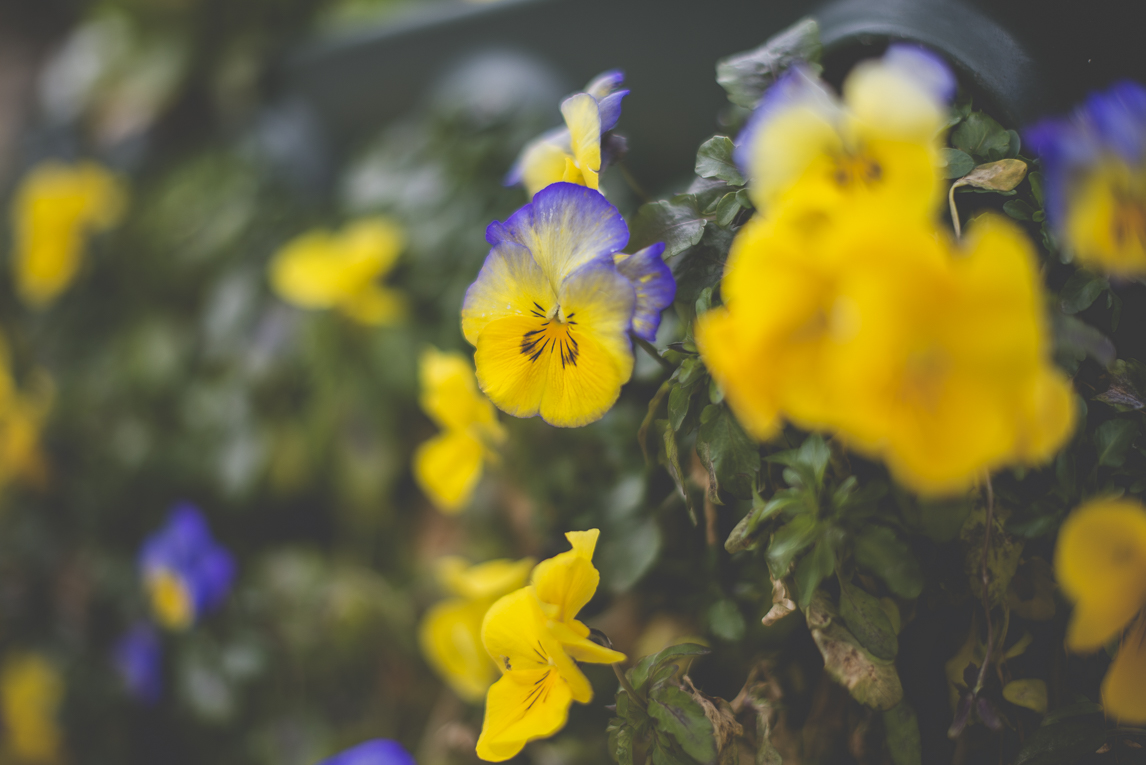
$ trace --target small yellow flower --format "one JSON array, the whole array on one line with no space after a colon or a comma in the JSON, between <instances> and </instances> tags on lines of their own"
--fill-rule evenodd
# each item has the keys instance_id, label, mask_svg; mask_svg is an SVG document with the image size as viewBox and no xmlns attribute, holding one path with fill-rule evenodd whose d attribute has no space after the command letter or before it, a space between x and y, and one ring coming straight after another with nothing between
<instances>
[{"instance_id":1,"label":"small yellow flower","mask_svg":"<svg viewBox=\"0 0 1146 765\"><path fill-rule=\"evenodd\" d=\"M697 329L697 345L745 429L761 440L772 436L784 418L808 429L832 429L858 450L883 458L900 481L921 493L940 494L963 490L987 470L1013 463L1033 464L1047 460L1071 432L1074 410L1069 382L1051 365L1049 340L1042 314L1043 296L1032 246L1015 226L993 215L975 221L958 251L935 226L910 220L882 202L841 206L829 220L785 213L746 224L734 242L721 288L727 305L701 317Z\"/></svg>"},{"instance_id":2,"label":"small yellow flower","mask_svg":"<svg viewBox=\"0 0 1146 765\"><path fill-rule=\"evenodd\" d=\"M481 477L485 461L497 459L492 447L505 441L505 430L498 421L494 406L478 389L472 368L461 353L453 352L443 353L432 347L424 351L420 359L421 407L442 430L440 434L421 444L415 452L413 460L414 476L423 491L440 510L452 513L458 512L468 504Z\"/></svg>"},{"instance_id":3,"label":"small yellow flower","mask_svg":"<svg viewBox=\"0 0 1146 765\"><path fill-rule=\"evenodd\" d=\"M80 265L86 241L89 236L109 229L118 223L126 207L126 191L121 180L105 168L93 162L82 162L71 166L52 161L37 165L20 183L12 209L15 244L15 252L12 262L18 294L23 302L35 308L42 308L52 301L73 281Z\"/></svg>"},{"instance_id":4,"label":"small yellow flower","mask_svg":"<svg viewBox=\"0 0 1146 765\"><path fill-rule=\"evenodd\" d=\"M500 597L524 584L535 561L529 558L518 561L495 560L469 567L464 560L451 557L440 562L438 574L444 588L455 596L430 607L418 631L423 653L430 664L461 698L472 703L480 700L497 677L497 669L481 643L482 622L490 606Z\"/></svg>"},{"instance_id":5,"label":"small yellow flower","mask_svg":"<svg viewBox=\"0 0 1146 765\"><path fill-rule=\"evenodd\" d=\"M481 634L484 646L503 675L488 691L484 720L476 751L481 760L499 762L517 755L528 741L553 735L565 725L571 702L588 703L592 698L592 688L574 660L593 663L612 663L625 660L625 655L589 641L589 629L575 618L579 610L593 597L600 579L591 561L599 531L595 529L583 532L571 532L566 535L574 549L541 563L534 569L532 584L500 598L487 612Z\"/></svg>"},{"instance_id":6,"label":"small yellow flower","mask_svg":"<svg viewBox=\"0 0 1146 765\"><path fill-rule=\"evenodd\" d=\"M1079 508L1066 521L1060 530L1055 557L1056 574L1064 592L1075 604L1066 638L1068 647L1079 652L1095 651L1124 632L1120 649L1103 682L1102 697L1107 713L1122 721L1138 724L1146 723L1146 695L1142 690L1146 685L1146 598L1146 508L1137 502L1122 500L1095 500Z\"/></svg>"},{"instance_id":7,"label":"small yellow flower","mask_svg":"<svg viewBox=\"0 0 1146 765\"><path fill-rule=\"evenodd\" d=\"M947 102L954 90L954 78L941 60L921 48L895 44L882 59L862 62L854 68L844 84L843 104L816 75L800 65L792 68L767 93L737 141L736 161L748 172L750 192L758 209L769 212L783 201L823 211L860 200L879 200L896 206L903 217L927 217L942 193L936 169L942 129L947 119Z\"/></svg>"},{"instance_id":8,"label":"small yellow flower","mask_svg":"<svg viewBox=\"0 0 1146 765\"><path fill-rule=\"evenodd\" d=\"M393 324L406 314L406 302L402 294L379 283L379 279L391 270L404 246L404 233L395 222L379 217L356 220L336 234L320 230L310 231L290 241L276 253L269 266L270 280L275 291L285 300L300 307L311 309L337 309L353 320L369 325Z\"/></svg>"},{"instance_id":9,"label":"small yellow flower","mask_svg":"<svg viewBox=\"0 0 1146 765\"><path fill-rule=\"evenodd\" d=\"M30 765L49 765L62 761L62 733L56 718L64 696L64 682L57 669L42 656L32 653L9 655L0 671L0 712L3 718L5 761L11 760Z\"/></svg>"},{"instance_id":10,"label":"small yellow flower","mask_svg":"<svg viewBox=\"0 0 1146 765\"><path fill-rule=\"evenodd\" d=\"M19 391L11 373L6 345L0 337L0 488L16 480L33 485L41 485L47 479L47 464L40 446L40 433L54 397L54 387L51 379L45 372L39 372L32 377L32 383L27 391Z\"/></svg>"}]
</instances>

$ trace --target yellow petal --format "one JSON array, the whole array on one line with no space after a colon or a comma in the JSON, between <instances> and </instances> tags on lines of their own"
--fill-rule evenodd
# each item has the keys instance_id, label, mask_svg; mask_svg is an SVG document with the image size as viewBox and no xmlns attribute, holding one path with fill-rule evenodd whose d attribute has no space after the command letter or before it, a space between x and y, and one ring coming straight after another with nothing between
<instances>
[{"instance_id":1,"label":"yellow petal","mask_svg":"<svg viewBox=\"0 0 1146 765\"><path fill-rule=\"evenodd\" d=\"M540 602L557 607L553 619L559 622L570 622L594 595L600 579L599 572L593 567L591 560L599 533L598 529L578 532L568 532L566 536L573 549L541 562L533 569L532 584ZM579 637L583 637L589 633L586 629Z\"/></svg>"},{"instance_id":2,"label":"yellow petal","mask_svg":"<svg viewBox=\"0 0 1146 765\"><path fill-rule=\"evenodd\" d=\"M1067 643L1073 650L1086 651L1098 649L1122 630L1146 602L1146 509L1136 502L1117 500L1097 500L1084 505L1069 516L1060 529L1055 556L1056 575L1066 595L1077 603L1068 628Z\"/></svg>"},{"instance_id":3,"label":"yellow petal","mask_svg":"<svg viewBox=\"0 0 1146 765\"><path fill-rule=\"evenodd\" d=\"M445 512L456 513L468 504L482 475L485 450L481 442L467 431L459 430L448 430L419 445L415 452L413 460L413 472L419 486L436 507Z\"/></svg>"},{"instance_id":4,"label":"yellow petal","mask_svg":"<svg viewBox=\"0 0 1146 765\"><path fill-rule=\"evenodd\" d=\"M420 626L419 637L423 653L436 672L445 679L460 697L471 703L479 701L499 673L481 643L481 624L490 601L471 601L455 599L439 603L430 608Z\"/></svg>"},{"instance_id":5,"label":"yellow petal","mask_svg":"<svg viewBox=\"0 0 1146 765\"><path fill-rule=\"evenodd\" d=\"M1073 185L1068 201L1064 231L1067 241L1080 260L1105 272L1130 277L1146 275L1146 245L1141 236L1129 232L1141 232L1145 224L1141 202L1146 186L1146 175L1141 168L1131 168L1118 159L1109 159L1099 163Z\"/></svg>"},{"instance_id":6,"label":"yellow petal","mask_svg":"<svg viewBox=\"0 0 1146 765\"><path fill-rule=\"evenodd\" d=\"M338 307L348 317L362 324L375 326L395 323L406 316L408 308L405 296L398 291L383 287L372 282L355 293L339 301Z\"/></svg>"},{"instance_id":7,"label":"yellow petal","mask_svg":"<svg viewBox=\"0 0 1146 765\"><path fill-rule=\"evenodd\" d=\"M194 603L190 593L181 578L172 572L165 569L160 569L148 574L146 583L150 596L153 613L160 624L168 629L180 631L189 628L195 619Z\"/></svg>"},{"instance_id":8,"label":"yellow petal","mask_svg":"<svg viewBox=\"0 0 1146 765\"><path fill-rule=\"evenodd\" d=\"M564 623L550 622L549 628L566 653L576 661L588 663L611 664L625 661L626 656L622 653L601 645L586 637L589 633L588 628L577 620L570 620L569 624Z\"/></svg>"},{"instance_id":9,"label":"yellow petal","mask_svg":"<svg viewBox=\"0 0 1146 765\"><path fill-rule=\"evenodd\" d=\"M598 175L601 163L601 153L600 149L601 129L600 114L597 100L587 93L578 93L566 99L560 107L570 132L572 153L577 166L584 177L584 185L594 189L598 188Z\"/></svg>"},{"instance_id":10,"label":"yellow petal","mask_svg":"<svg viewBox=\"0 0 1146 765\"><path fill-rule=\"evenodd\" d=\"M466 429L477 426L494 441L504 440L504 431L498 423L493 406L478 389L472 366L463 354L456 352L441 352L429 346L422 354L419 361L420 403L424 411L443 429Z\"/></svg>"},{"instance_id":11,"label":"yellow petal","mask_svg":"<svg viewBox=\"0 0 1146 765\"><path fill-rule=\"evenodd\" d=\"M572 155L557 143L547 140L540 140L527 147L522 156L522 181L531 197L544 188L563 179L566 169L566 162L573 159Z\"/></svg>"},{"instance_id":12,"label":"yellow petal","mask_svg":"<svg viewBox=\"0 0 1146 765\"><path fill-rule=\"evenodd\" d=\"M516 755L528 741L553 735L566 724L572 699L569 687L555 670L551 669L506 673L489 689L481 734L477 743L476 752L481 759L493 762L504 761Z\"/></svg>"},{"instance_id":13,"label":"yellow petal","mask_svg":"<svg viewBox=\"0 0 1146 765\"><path fill-rule=\"evenodd\" d=\"M17 654L7 658L0 673L0 714L4 720L6 757L18 762L51 765L62 761L63 735L57 717L65 692L65 686L59 671L43 657L35 654Z\"/></svg>"},{"instance_id":14,"label":"yellow petal","mask_svg":"<svg viewBox=\"0 0 1146 765\"><path fill-rule=\"evenodd\" d=\"M1106 713L1122 723L1136 725L1146 724L1146 618L1140 617L1134 627L1126 633L1114 661L1109 668L1101 688L1102 702Z\"/></svg>"},{"instance_id":15,"label":"yellow petal","mask_svg":"<svg viewBox=\"0 0 1146 765\"><path fill-rule=\"evenodd\" d=\"M520 560L498 559L467 567L465 562L457 558L444 559L439 570L439 577L446 588L455 594L468 599L494 599L524 586L535 563L533 558L525 558Z\"/></svg>"},{"instance_id":16,"label":"yellow petal","mask_svg":"<svg viewBox=\"0 0 1146 765\"><path fill-rule=\"evenodd\" d=\"M574 531L566 532L565 536L576 553L582 557L591 560L594 554L597 541L600 533L599 529L590 529L583 531Z\"/></svg>"}]
</instances>

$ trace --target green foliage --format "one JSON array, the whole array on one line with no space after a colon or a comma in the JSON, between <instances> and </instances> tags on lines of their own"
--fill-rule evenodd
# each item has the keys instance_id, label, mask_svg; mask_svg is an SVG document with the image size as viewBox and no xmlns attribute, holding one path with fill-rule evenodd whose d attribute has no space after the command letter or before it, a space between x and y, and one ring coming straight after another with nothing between
<instances>
[{"instance_id":1,"label":"green foliage","mask_svg":"<svg viewBox=\"0 0 1146 765\"><path fill-rule=\"evenodd\" d=\"M723 59L717 65L717 81L726 91L731 102L736 105L748 109L754 108L764 93L784 71L799 61L817 66L822 52L818 24L813 18L805 18L773 37L757 49Z\"/></svg>"}]
</instances>

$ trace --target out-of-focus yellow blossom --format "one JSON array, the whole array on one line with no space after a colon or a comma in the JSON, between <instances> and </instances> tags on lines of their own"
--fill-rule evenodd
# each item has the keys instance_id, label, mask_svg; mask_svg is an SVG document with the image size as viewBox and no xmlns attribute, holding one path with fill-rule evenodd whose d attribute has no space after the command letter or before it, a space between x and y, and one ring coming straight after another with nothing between
<instances>
[{"instance_id":1,"label":"out-of-focus yellow blossom","mask_svg":"<svg viewBox=\"0 0 1146 765\"><path fill-rule=\"evenodd\" d=\"M1137 724L1146 723L1146 606L1146 508L1137 502L1122 500L1095 500L1077 509L1066 521L1060 530L1055 557L1056 574L1064 592L1075 604L1066 639L1068 647L1079 652L1095 651L1122 633L1121 645L1102 685L1102 698L1107 714L1122 721Z\"/></svg>"},{"instance_id":2,"label":"out-of-focus yellow blossom","mask_svg":"<svg viewBox=\"0 0 1146 765\"><path fill-rule=\"evenodd\" d=\"M1146 273L1146 87L1132 81L1120 81L1101 93L1092 93L1070 116L1046 119L1027 132L1026 140L1040 156L1045 174L1046 214L1072 252L1087 265L1118 275L1140 277Z\"/></svg>"},{"instance_id":3,"label":"out-of-focus yellow blossom","mask_svg":"<svg viewBox=\"0 0 1146 765\"><path fill-rule=\"evenodd\" d=\"M803 207L824 211L861 200L876 200L895 207L903 217L928 217L941 196L940 180L936 172L942 129L948 118L947 103L954 90L954 79L944 63L926 50L906 45L894 45L881 60L864 61L853 69L844 85L842 105L823 82L805 67L795 66L770 88L737 141L736 160L749 176L749 189L757 209L768 212L780 203L798 200Z\"/></svg>"},{"instance_id":4,"label":"out-of-focus yellow blossom","mask_svg":"<svg viewBox=\"0 0 1146 765\"><path fill-rule=\"evenodd\" d=\"M524 586L535 560L528 558L519 561L495 560L472 566L460 558L450 557L440 561L438 574L443 587L454 596L431 607L422 622L419 633L422 650L428 662L462 699L472 703L480 700L497 677L497 669L481 643L482 622L490 606L500 597Z\"/></svg>"},{"instance_id":5,"label":"out-of-focus yellow blossom","mask_svg":"<svg viewBox=\"0 0 1146 765\"><path fill-rule=\"evenodd\" d=\"M589 641L589 629L575 618L579 610L592 598L600 577L591 562L599 530L566 533L573 549L541 563L534 569L532 584L500 598L487 612L482 628L482 642L503 675L488 691L484 721L476 750L479 757L487 761L503 761L517 755L528 741L553 735L565 725L571 702L588 703L592 698L592 686L573 660L594 663L613 663L625 660L625 655Z\"/></svg>"},{"instance_id":6,"label":"out-of-focus yellow blossom","mask_svg":"<svg viewBox=\"0 0 1146 765\"><path fill-rule=\"evenodd\" d=\"M1069 382L1051 365L1041 286L1031 245L1016 227L994 215L979 219L958 251L935 226L904 218L884 203L843 205L828 220L783 213L749 222L734 240L722 286L726 306L700 317L696 333L701 353L746 430L762 440L772 436L785 418L805 428L834 430L860 451L883 458L900 481L922 493L939 494L965 489L987 470L1015 462L1036 463L1047 459L1071 432L1074 411Z\"/></svg>"},{"instance_id":7,"label":"out-of-focus yellow blossom","mask_svg":"<svg viewBox=\"0 0 1146 765\"><path fill-rule=\"evenodd\" d=\"M40 447L40 433L54 396L54 385L45 372L38 372L33 376L28 391L19 390L11 372L6 344L0 339L0 488L15 480L40 486L47 478L47 464Z\"/></svg>"},{"instance_id":8,"label":"out-of-focus yellow blossom","mask_svg":"<svg viewBox=\"0 0 1146 765\"><path fill-rule=\"evenodd\" d=\"M622 72L611 71L598 76L587 86L585 91L574 94L563 101L560 108L565 122L565 127L546 133L528 144L506 178L506 185L524 184L531 197L544 188L554 183L565 181L595 189L599 188L599 173L603 168L602 136L614 127L620 115L621 103L628 90L618 90L624 79Z\"/></svg>"},{"instance_id":9,"label":"out-of-focus yellow blossom","mask_svg":"<svg viewBox=\"0 0 1146 765\"><path fill-rule=\"evenodd\" d=\"M30 765L49 765L62 761L62 734L56 717L64 696L64 684L59 672L48 660L38 654L15 654L7 657L0 673L0 711L3 717L3 750L5 760Z\"/></svg>"},{"instance_id":10,"label":"out-of-focus yellow blossom","mask_svg":"<svg viewBox=\"0 0 1146 765\"><path fill-rule=\"evenodd\" d=\"M24 177L16 193L12 210L15 249L12 264L17 290L22 302L39 309L51 302L73 281L80 265L86 241L91 235L111 228L120 220L126 207L126 190L121 180L108 170L93 162L81 162L72 166L51 160L38 165Z\"/></svg>"},{"instance_id":11,"label":"out-of-focus yellow blossom","mask_svg":"<svg viewBox=\"0 0 1146 765\"><path fill-rule=\"evenodd\" d=\"M379 283L379 279L391 270L405 244L404 232L395 222L380 217L369 217L350 223L337 233L321 230L310 231L290 241L276 253L269 266L270 281L278 295L292 304L309 309L337 309L350 318L363 324L378 325L396 322L406 314L406 301L402 294Z\"/></svg>"},{"instance_id":12,"label":"out-of-focus yellow blossom","mask_svg":"<svg viewBox=\"0 0 1146 765\"><path fill-rule=\"evenodd\" d=\"M423 352L420 361L421 407L442 430L440 434L421 444L415 452L413 460L414 476L423 491L440 510L452 513L460 511L468 504L482 475L484 462L498 458L492 447L505 442L506 432L499 422L493 405L478 389L472 367L462 354L455 352L443 353L432 347Z\"/></svg>"}]
</instances>

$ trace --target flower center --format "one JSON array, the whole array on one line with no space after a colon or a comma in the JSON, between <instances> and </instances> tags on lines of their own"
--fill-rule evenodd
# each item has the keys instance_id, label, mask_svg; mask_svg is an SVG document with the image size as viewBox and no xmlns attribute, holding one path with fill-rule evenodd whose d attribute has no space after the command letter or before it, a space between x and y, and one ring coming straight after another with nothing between
<instances>
[{"instance_id":1,"label":"flower center","mask_svg":"<svg viewBox=\"0 0 1146 765\"><path fill-rule=\"evenodd\" d=\"M879 163L859 150L855 153L849 152L838 154L833 157L834 172L833 177L836 184L842 188L858 185L871 185L882 178L882 169Z\"/></svg>"},{"instance_id":2,"label":"flower center","mask_svg":"<svg viewBox=\"0 0 1146 765\"><path fill-rule=\"evenodd\" d=\"M1112 224L1112 231L1115 242L1120 247L1131 243L1146 244L1146 201L1127 194L1116 195Z\"/></svg>"},{"instance_id":3,"label":"flower center","mask_svg":"<svg viewBox=\"0 0 1146 765\"><path fill-rule=\"evenodd\" d=\"M570 313L562 319L563 313L559 306L548 312L539 304L534 303L533 315L542 320L535 329L528 331L523 334L519 349L522 354L528 356L531 362L536 362L544 355L551 354L555 351L560 352L562 368L569 366L576 366L580 353L579 346L574 334L577 323L574 319L576 313Z\"/></svg>"}]
</instances>

